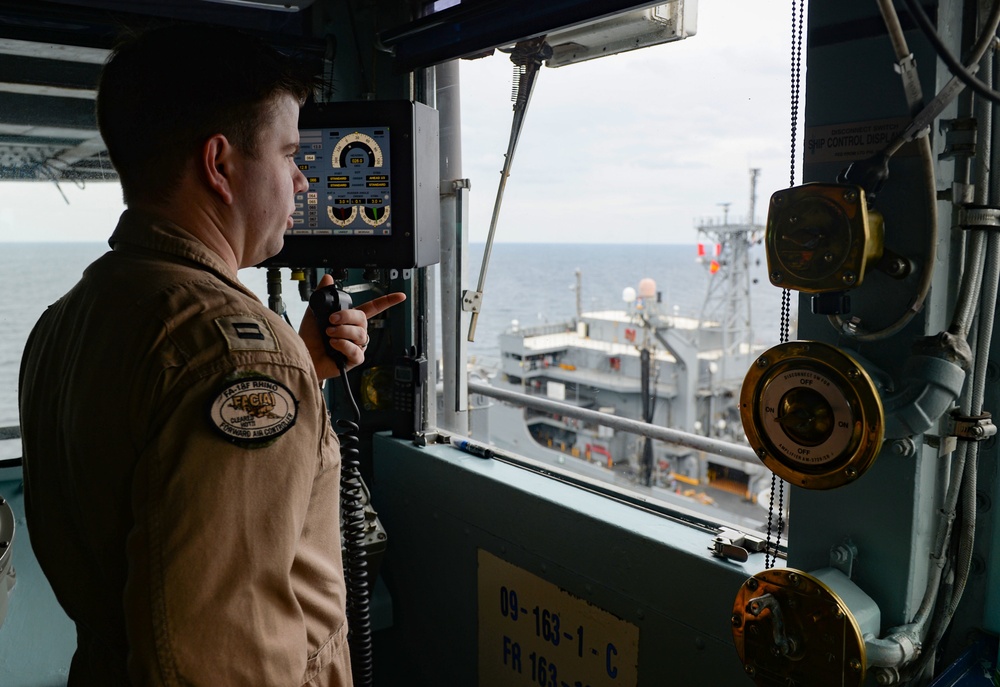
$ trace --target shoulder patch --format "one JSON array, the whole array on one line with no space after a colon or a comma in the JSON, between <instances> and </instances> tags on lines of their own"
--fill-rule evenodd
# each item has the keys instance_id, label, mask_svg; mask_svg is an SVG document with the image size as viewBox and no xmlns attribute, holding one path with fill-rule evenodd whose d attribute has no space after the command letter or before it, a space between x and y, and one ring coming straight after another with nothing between
<instances>
[{"instance_id":1,"label":"shoulder patch","mask_svg":"<svg viewBox=\"0 0 1000 687\"><path fill-rule=\"evenodd\" d=\"M249 447L260 447L271 442L289 430L297 419L298 401L287 387L276 381L263 376L250 376L228 381L212 399L209 409L210 422L218 431L235 443Z\"/></svg>"},{"instance_id":2,"label":"shoulder patch","mask_svg":"<svg viewBox=\"0 0 1000 687\"><path fill-rule=\"evenodd\" d=\"M279 352L280 347L271 327L265 319L249 315L232 315L215 318L214 322L219 329L230 351L253 350Z\"/></svg>"}]
</instances>

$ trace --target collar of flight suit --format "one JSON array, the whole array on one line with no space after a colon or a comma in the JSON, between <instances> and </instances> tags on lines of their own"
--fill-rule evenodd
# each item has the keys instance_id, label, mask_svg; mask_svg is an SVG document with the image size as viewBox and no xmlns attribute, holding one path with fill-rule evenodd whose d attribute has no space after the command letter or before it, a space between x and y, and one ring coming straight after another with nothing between
<instances>
[{"instance_id":1,"label":"collar of flight suit","mask_svg":"<svg viewBox=\"0 0 1000 687\"><path fill-rule=\"evenodd\" d=\"M241 283L221 258L197 238L178 225L157 215L137 210L127 209L121 216L118 224L108 242L113 251L124 252L137 248L193 262L216 275L226 283L259 301L259 297Z\"/></svg>"}]
</instances>

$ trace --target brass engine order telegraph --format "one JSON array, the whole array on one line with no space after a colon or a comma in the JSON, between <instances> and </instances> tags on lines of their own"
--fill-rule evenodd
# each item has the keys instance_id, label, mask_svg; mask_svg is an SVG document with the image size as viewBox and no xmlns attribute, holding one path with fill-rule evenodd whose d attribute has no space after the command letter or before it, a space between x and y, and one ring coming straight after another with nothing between
<instances>
[{"instance_id":1,"label":"brass engine order telegraph","mask_svg":"<svg viewBox=\"0 0 1000 687\"><path fill-rule=\"evenodd\" d=\"M774 473L791 484L810 489L832 489L857 479L871 466L879 452L884 432L884 413L877 387L863 366L848 353L822 342L782 342L761 355L746 375L741 393L740 414L749 442L764 464ZM867 271L881 258L883 250L883 222L880 214L868 208L864 190L856 185L814 183L775 192L770 202L765 241L770 279L774 285L814 294L833 295L846 305L843 291L860 285Z\"/></svg>"},{"instance_id":2,"label":"brass engine order telegraph","mask_svg":"<svg viewBox=\"0 0 1000 687\"><path fill-rule=\"evenodd\" d=\"M813 574L789 568L775 568L757 573L742 585L733 606L732 622L734 643L747 675L759 685L807 685L811 687L858 687L864 683L867 663L864 632L878 632L877 606L856 602L860 599L869 600L835 570L828 568ZM848 606L848 599L855 600L855 609ZM872 607L875 612L865 612Z\"/></svg>"},{"instance_id":3,"label":"brass engine order telegraph","mask_svg":"<svg viewBox=\"0 0 1000 687\"><path fill-rule=\"evenodd\" d=\"M880 259L883 251L883 222L881 214L868 208L865 192L861 187L847 184L811 183L775 192L770 200L765 239L769 279L776 286L809 293L838 292L860 286L869 267Z\"/></svg>"},{"instance_id":4,"label":"brass engine order telegraph","mask_svg":"<svg viewBox=\"0 0 1000 687\"><path fill-rule=\"evenodd\" d=\"M884 432L884 411L875 383L861 365L847 353L821 342L792 341L773 347L760 355L745 377L740 400L741 419L749 442L765 466L787 482L809 489L829 489L854 481L871 466L879 452Z\"/></svg>"},{"instance_id":5,"label":"brass engine order telegraph","mask_svg":"<svg viewBox=\"0 0 1000 687\"><path fill-rule=\"evenodd\" d=\"M745 377L740 400L741 420L750 444L772 474L799 486L815 489L831 489L857 479L872 465L880 449L886 423L878 390L863 366L848 354L821 342L788 342L789 291L782 298L781 344L760 355ZM877 633L881 625L876 606L840 571L829 568L810 574L789 568L767 568L745 581L736 597L731 618L734 642L747 674L758 686L795 685L859 687L865 682L867 662L865 632ZM765 238L769 279L774 286L811 293L814 314L840 315L850 309L845 291L861 285L868 270L883 258L884 230L881 214L870 210L863 187L851 184L808 184L773 193L770 203ZM798 31L793 30L791 179L795 171L795 143L802 32L800 7ZM772 477L772 512L774 490L779 493L778 533L782 528L782 486ZM858 604L856 613L833 588L845 590ZM769 510L766 547L771 550L771 514ZM793 25L797 14L793 3Z\"/></svg>"},{"instance_id":6,"label":"brass engine order telegraph","mask_svg":"<svg viewBox=\"0 0 1000 687\"><path fill-rule=\"evenodd\" d=\"M760 355L746 375L740 397L740 415L749 442L765 466L784 481L808 489L832 489L855 481L873 465L884 437L885 415L878 387L859 357L819 341L785 341ZM867 667L865 632L878 632L877 606L840 571L830 568L808 573L788 568L769 568L745 581L733 605L733 639L746 671L758 686L797 684L816 686L860 687L864 682ZM868 208L863 188L844 184L809 184L775 193L771 199L765 243L771 283L812 294L814 314L844 313L850 305L844 292L861 284L867 271L881 259L883 251L882 216Z\"/></svg>"}]
</instances>

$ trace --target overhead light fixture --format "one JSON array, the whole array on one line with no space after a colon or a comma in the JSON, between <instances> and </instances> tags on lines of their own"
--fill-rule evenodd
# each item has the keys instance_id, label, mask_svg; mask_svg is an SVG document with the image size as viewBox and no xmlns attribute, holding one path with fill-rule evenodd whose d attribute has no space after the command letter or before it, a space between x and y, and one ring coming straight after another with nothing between
<instances>
[{"instance_id":1,"label":"overhead light fixture","mask_svg":"<svg viewBox=\"0 0 1000 687\"><path fill-rule=\"evenodd\" d=\"M643 0L467 0L425 0L421 6L428 13L403 25L379 32L379 47L392 54L396 69L407 70L432 66L452 59L484 57L497 49L511 48L519 42L545 36L551 46L573 43L580 47L566 48L566 56L549 62L550 66L563 65L687 37L695 34L697 0L673 0L669 2Z\"/></svg>"},{"instance_id":2,"label":"overhead light fixture","mask_svg":"<svg viewBox=\"0 0 1000 687\"><path fill-rule=\"evenodd\" d=\"M674 0L654 7L631 11L565 30L552 32L547 35L546 41L552 49L552 55L544 64L549 67L558 67L682 39L697 34L697 0Z\"/></svg>"}]
</instances>

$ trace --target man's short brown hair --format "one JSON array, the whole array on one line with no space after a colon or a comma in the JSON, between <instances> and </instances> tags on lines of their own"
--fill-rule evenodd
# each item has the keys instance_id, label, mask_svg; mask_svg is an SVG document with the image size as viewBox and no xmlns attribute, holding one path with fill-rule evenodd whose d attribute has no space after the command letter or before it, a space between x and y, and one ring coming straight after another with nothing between
<instances>
[{"instance_id":1,"label":"man's short brown hair","mask_svg":"<svg viewBox=\"0 0 1000 687\"><path fill-rule=\"evenodd\" d=\"M175 189L186 162L210 136L222 133L235 146L250 155L256 154L257 134L270 119L278 95L289 94L303 102L316 82L302 66L254 37L231 29L196 25L174 25L127 36L112 52L101 74L97 98L97 119L100 130L122 184L125 202L156 201L168 196Z\"/></svg>"}]
</instances>

